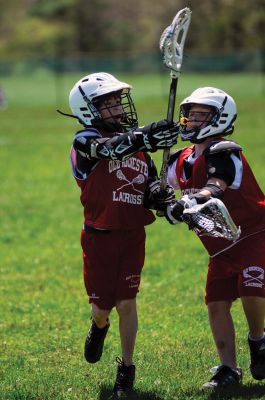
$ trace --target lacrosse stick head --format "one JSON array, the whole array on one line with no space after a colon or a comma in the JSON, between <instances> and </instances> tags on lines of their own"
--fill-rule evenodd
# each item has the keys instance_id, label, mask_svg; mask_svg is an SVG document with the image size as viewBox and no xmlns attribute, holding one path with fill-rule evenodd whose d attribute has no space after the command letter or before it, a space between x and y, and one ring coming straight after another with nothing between
<instances>
[{"instance_id":1,"label":"lacrosse stick head","mask_svg":"<svg viewBox=\"0 0 265 400\"><path fill-rule=\"evenodd\" d=\"M116 173L116 177L120 180L126 180L126 178L122 171L120 170L122 169L118 169Z\"/></svg>"},{"instance_id":2,"label":"lacrosse stick head","mask_svg":"<svg viewBox=\"0 0 265 400\"><path fill-rule=\"evenodd\" d=\"M237 240L240 236L241 232L240 227L236 226L223 202L216 198L212 198L203 204L199 204L192 207L184 209L183 215L184 221L188 224L189 228L193 230L200 236L209 236L217 238L224 238L228 240L233 241Z\"/></svg>"},{"instance_id":3,"label":"lacrosse stick head","mask_svg":"<svg viewBox=\"0 0 265 400\"><path fill-rule=\"evenodd\" d=\"M132 181L132 183L135 183L140 184L144 183L145 179L144 175L143 174L139 174L139 175L135 177Z\"/></svg>"},{"instance_id":4,"label":"lacrosse stick head","mask_svg":"<svg viewBox=\"0 0 265 400\"><path fill-rule=\"evenodd\" d=\"M184 45L186 37L190 23L191 17L191 10L187 7L178 12L172 22L170 26L167 27L162 34L160 40L160 48L162 55L163 64L171 70L172 76L178 76L180 72L182 63Z\"/></svg>"}]
</instances>

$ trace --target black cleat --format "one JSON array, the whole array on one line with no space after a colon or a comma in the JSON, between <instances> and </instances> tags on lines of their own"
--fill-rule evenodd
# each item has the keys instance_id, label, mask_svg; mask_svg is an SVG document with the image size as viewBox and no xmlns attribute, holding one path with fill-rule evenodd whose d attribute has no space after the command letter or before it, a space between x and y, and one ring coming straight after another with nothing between
<instances>
[{"instance_id":1,"label":"black cleat","mask_svg":"<svg viewBox=\"0 0 265 400\"><path fill-rule=\"evenodd\" d=\"M115 383L113 391L115 395L119 398L126 398L133 390L133 386L135 378L135 367L134 365L126 366L123 361L123 360L118 357L117 356L116 360L118 364L117 370L117 374Z\"/></svg>"},{"instance_id":2,"label":"black cleat","mask_svg":"<svg viewBox=\"0 0 265 400\"><path fill-rule=\"evenodd\" d=\"M85 341L84 351L84 355L87 362L91 363L95 363L99 361L101 357L103 351L104 341L108 331L110 324L108 319L107 321L107 325L103 328L98 328L94 320L92 320L92 323L89 331Z\"/></svg>"},{"instance_id":3,"label":"black cleat","mask_svg":"<svg viewBox=\"0 0 265 400\"><path fill-rule=\"evenodd\" d=\"M248 342L250 350L250 355L251 359L250 370L252 375L255 380L260 380L265 379L265 338L262 339L258 341L254 341L248 338Z\"/></svg>"},{"instance_id":4,"label":"black cleat","mask_svg":"<svg viewBox=\"0 0 265 400\"><path fill-rule=\"evenodd\" d=\"M205 383L202 387L203 390L216 391L228 390L236 388L240 386L242 382L242 371L239 367L236 370L229 367L225 365L222 365L217 368L217 371L215 375L211 378L209 382Z\"/></svg>"}]
</instances>

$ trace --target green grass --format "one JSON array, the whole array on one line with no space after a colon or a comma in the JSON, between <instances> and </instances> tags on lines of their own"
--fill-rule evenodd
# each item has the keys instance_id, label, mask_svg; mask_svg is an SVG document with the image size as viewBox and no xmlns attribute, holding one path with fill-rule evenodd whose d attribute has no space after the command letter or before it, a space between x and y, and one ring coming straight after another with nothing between
<instances>
[{"instance_id":1,"label":"green grass","mask_svg":"<svg viewBox=\"0 0 265 400\"><path fill-rule=\"evenodd\" d=\"M7 92L9 108L0 111L1 124L0 141L0 179L1 183L0 212L1 229L0 238L0 305L1 309L0 332L0 400L39 400L53 399L104 400L110 397L115 374L115 357L119 355L118 320L114 310L111 316L111 328L106 340L105 351L101 361L95 365L87 365L83 358L83 343L89 324L89 308L82 279L82 264L79 237L82 220L82 210L79 200L79 190L72 179L68 156L73 134L78 127L74 120L59 116L54 110L58 107L68 112L67 98L69 90L80 76L70 75L55 78L44 72L34 76L2 77L1 84ZM138 301L139 313L139 329L135 353L135 360L137 367L136 399L179 400L209 398L198 390L209 376L209 368L218 363L207 321L207 312L204 302L204 285L207 268L207 257L195 235L187 230L185 226L172 227L162 220L147 228L147 254ZM198 86L216 85L230 92L238 103L239 114L234 139L242 145L260 184L264 188L264 156L262 78L258 75L182 75L179 84L178 101ZM164 118L166 113L169 79L168 74L157 76L120 76L125 80L133 84L135 101L141 124ZM249 358L246 342L247 327L238 301L233 310L237 332L238 363L244 370L245 389L234 398L265 399L265 388L252 379L248 370ZM153 156L159 168L161 161L161 152Z\"/></svg>"}]
</instances>

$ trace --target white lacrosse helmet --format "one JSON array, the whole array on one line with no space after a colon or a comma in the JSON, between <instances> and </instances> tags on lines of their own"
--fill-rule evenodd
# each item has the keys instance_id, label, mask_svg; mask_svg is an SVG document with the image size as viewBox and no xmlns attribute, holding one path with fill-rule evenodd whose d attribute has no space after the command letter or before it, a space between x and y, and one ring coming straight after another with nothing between
<instances>
[{"instance_id":1,"label":"white lacrosse helmet","mask_svg":"<svg viewBox=\"0 0 265 400\"><path fill-rule=\"evenodd\" d=\"M203 142L206 138L219 135L224 136L232 133L234 129L233 123L237 116L237 110L235 102L232 97L222 90L212 87L203 87L197 89L191 93L191 95L184 99L180 105L180 132L182 140L188 140L194 143L198 143ZM202 128L198 127L194 128L189 127L188 119L191 106L196 104L209 106L213 108L212 116L206 127L204 123Z\"/></svg>"},{"instance_id":2,"label":"white lacrosse helmet","mask_svg":"<svg viewBox=\"0 0 265 400\"><path fill-rule=\"evenodd\" d=\"M97 107L99 101L104 101L104 97L118 92L121 97L121 103L123 110L123 116L121 124L124 131L129 129L127 128L134 128L138 125L137 114L130 93L131 86L124 82L119 81L109 73L101 72L99 73L94 73L81 78L74 86L70 92L69 97L69 104L73 114L77 118L79 122L85 126L96 125L97 122L102 122L102 117Z\"/></svg>"}]
</instances>

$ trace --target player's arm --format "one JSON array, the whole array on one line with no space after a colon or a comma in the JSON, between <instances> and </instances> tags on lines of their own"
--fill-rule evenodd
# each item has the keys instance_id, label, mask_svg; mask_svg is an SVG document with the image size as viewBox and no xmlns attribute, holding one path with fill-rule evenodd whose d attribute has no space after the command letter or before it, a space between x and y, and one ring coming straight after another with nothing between
<instances>
[{"instance_id":1,"label":"player's arm","mask_svg":"<svg viewBox=\"0 0 265 400\"><path fill-rule=\"evenodd\" d=\"M134 153L138 151L148 151L153 152L157 150L172 146L176 143L179 130L178 125L174 123L170 124L165 120L138 128L137 131L118 134L111 138L102 138L77 135L73 144L74 148L89 160L102 159L108 159L116 161L121 161L127 159Z\"/></svg>"},{"instance_id":2,"label":"player's arm","mask_svg":"<svg viewBox=\"0 0 265 400\"><path fill-rule=\"evenodd\" d=\"M88 159L85 153L81 151L77 150L73 143L70 153L70 161L71 163L73 176L76 178L78 185L82 181L86 180L89 175L95 167L99 160L97 159ZM101 137L99 133L96 129L91 128L86 130L78 131L75 136L74 143L75 143L76 138L85 138L81 140L92 141Z\"/></svg>"},{"instance_id":3,"label":"player's arm","mask_svg":"<svg viewBox=\"0 0 265 400\"><path fill-rule=\"evenodd\" d=\"M205 157L208 180L205 186L195 193L190 195L186 195L169 208L167 208L167 218L170 223L175 224L183 221L182 215L183 215L184 208L190 208L198 204L202 204L209 200L211 197L223 200L225 189L229 187L236 189L240 186L242 175L242 164L240 152L241 148L239 145L233 142L226 141L217 143L205 150Z\"/></svg>"},{"instance_id":4,"label":"player's arm","mask_svg":"<svg viewBox=\"0 0 265 400\"><path fill-rule=\"evenodd\" d=\"M218 142L212 145L204 151L206 166L206 171L208 178L207 184L198 192L188 197L191 199L197 199L197 204L201 204L205 202L211 197L222 199L225 191L227 187L233 187L234 189L238 188L241 182L242 174L242 164L240 152L242 149L237 143L229 141L221 141L223 142Z\"/></svg>"}]
</instances>

